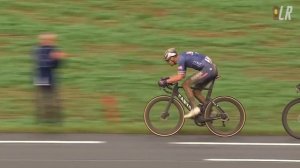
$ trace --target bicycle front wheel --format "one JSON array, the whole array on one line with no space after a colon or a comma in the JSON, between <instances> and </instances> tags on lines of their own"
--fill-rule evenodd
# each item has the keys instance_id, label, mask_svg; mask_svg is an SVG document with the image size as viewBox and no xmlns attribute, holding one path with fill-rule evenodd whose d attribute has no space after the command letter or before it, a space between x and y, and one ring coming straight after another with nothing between
<instances>
[{"instance_id":1,"label":"bicycle front wheel","mask_svg":"<svg viewBox=\"0 0 300 168\"><path fill-rule=\"evenodd\" d=\"M163 96L158 96L149 101L149 102L146 107L144 113L144 121L148 129L153 133L159 136L170 136L178 132L182 127L184 123L184 110L182 106L178 100L177 99L173 99L170 105L170 107L167 111L167 106L168 106L171 99L171 97L169 96L161 95Z\"/></svg>"},{"instance_id":2,"label":"bicycle front wheel","mask_svg":"<svg viewBox=\"0 0 300 168\"><path fill-rule=\"evenodd\" d=\"M286 105L282 113L282 123L284 128L289 135L295 138L300 139L300 98L297 98Z\"/></svg>"},{"instance_id":3,"label":"bicycle front wheel","mask_svg":"<svg viewBox=\"0 0 300 168\"><path fill-rule=\"evenodd\" d=\"M205 111L205 119L209 119L206 123L207 126L210 131L214 134L221 137L229 137L234 135L240 132L243 127L245 123L246 117L246 113L243 106L242 105L239 101L232 97L226 96L220 96L222 97L217 97L210 102L207 106L206 110Z\"/></svg>"}]
</instances>

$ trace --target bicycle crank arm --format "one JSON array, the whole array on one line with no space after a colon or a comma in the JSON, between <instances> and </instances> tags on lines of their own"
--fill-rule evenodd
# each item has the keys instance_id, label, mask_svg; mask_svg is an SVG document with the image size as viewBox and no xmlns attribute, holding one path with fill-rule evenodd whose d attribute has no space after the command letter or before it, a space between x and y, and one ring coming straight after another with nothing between
<instances>
[{"instance_id":1,"label":"bicycle crank arm","mask_svg":"<svg viewBox=\"0 0 300 168\"><path fill-rule=\"evenodd\" d=\"M203 122L208 122L219 119L220 118L207 118L203 119Z\"/></svg>"}]
</instances>

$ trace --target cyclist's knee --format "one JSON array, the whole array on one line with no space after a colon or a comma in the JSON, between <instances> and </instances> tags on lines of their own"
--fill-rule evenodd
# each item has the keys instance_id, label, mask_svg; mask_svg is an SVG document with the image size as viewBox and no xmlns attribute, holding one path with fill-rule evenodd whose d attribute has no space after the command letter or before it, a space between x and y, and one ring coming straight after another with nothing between
<instances>
[{"instance_id":1,"label":"cyclist's knee","mask_svg":"<svg viewBox=\"0 0 300 168\"><path fill-rule=\"evenodd\" d=\"M190 88L191 86L191 80L187 80L183 82L182 86L185 88Z\"/></svg>"},{"instance_id":2,"label":"cyclist's knee","mask_svg":"<svg viewBox=\"0 0 300 168\"><path fill-rule=\"evenodd\" d=\"M195 95L199 95L200 94L201 96L201 90L197 89L195 90L193 90L193 94Z\"/></svg>"}]
</instances>

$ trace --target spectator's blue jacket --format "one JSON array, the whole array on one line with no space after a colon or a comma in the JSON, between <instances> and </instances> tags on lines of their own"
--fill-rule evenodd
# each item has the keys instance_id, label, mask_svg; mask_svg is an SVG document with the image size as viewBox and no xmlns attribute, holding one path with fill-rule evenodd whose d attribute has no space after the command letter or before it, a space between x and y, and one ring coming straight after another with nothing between
<instances>
[{"instance_id":1,"label":"spectator's blue jacket","mask_svg":"<svg viewBox=\"0 0 300 168\"><path fill-rule=\"evenodd\" d=\"M34 53L34 59L36 63L35 73L34 78L34 84L40 86L51 86L55 84L54 76L54 72L53 70L58 67L59 63L59 60L55 60L51 58L51 52L57 51L55 50L57 49L53 46L38 46Z\"/></svg>"}]
</instances>

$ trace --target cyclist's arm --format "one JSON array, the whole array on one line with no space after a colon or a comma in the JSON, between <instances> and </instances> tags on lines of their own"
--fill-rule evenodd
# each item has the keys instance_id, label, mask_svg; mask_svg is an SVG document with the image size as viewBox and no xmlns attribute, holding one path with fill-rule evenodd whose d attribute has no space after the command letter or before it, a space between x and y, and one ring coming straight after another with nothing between
<instances>
[{"instance_id":1,"label":"cyclist's arm","mask_svg":"<svg viewBox=\"0 0 300 168\"><path fill-rule=\"evenodd\" d=\"M185 77L186 69L185 61L185 57L180 57L178 63L178 69L177 67L178 74L176 75L170 76L170 77L167 81L167 83L176 83L181 80Z\"/></svg>"},{"instance_id":2,"label":"cyclist's arm","mask_svg":"<svg viewBox=\"0 0 300 168\"><path fill-rule=\"evenodd\" d=\"M167 80L167 83L175 83L181 80L185 77L185 74L183 74L179 73L179 74L173 76L169 76L171 77Z\"/></svg>"}]
</instances>

